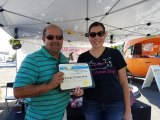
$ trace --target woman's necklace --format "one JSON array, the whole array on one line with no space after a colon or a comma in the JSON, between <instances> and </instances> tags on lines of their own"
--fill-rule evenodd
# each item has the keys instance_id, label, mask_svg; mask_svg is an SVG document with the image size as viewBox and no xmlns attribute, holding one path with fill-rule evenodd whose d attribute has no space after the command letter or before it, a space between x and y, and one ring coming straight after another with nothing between
<instances>
[{"instance_id":1,"label":"woman's necklace","mask_svg":"<svg viewBox=\"0 0 160 120\"><path fill-rule=\"evenodd\" d=\"M92 56L96 58L99 58L101 56L105 49L105 47L100 47L102 48L95 49L93 48L89 51Z\"/></svg>"}]
</instances>

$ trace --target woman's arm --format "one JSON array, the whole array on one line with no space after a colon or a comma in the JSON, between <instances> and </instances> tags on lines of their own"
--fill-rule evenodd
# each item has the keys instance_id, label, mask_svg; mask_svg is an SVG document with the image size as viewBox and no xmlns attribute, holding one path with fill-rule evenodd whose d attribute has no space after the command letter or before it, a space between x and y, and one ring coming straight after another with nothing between
<instances>
[{"instance_id":1,"label":"woman's arm","mask_svg":"<svg viewBox=\"0 0 160 120\"><path fill-rule=\"evenodd\" d=\"M124 120L131 120L132 118L131 112L130 99L130 94L129 89L128 82L126 74L126 70L125 67L119 70L118 71L118 77L121 85L123 89L124 99L125 107Z\"/></svg>"}]
</instances>

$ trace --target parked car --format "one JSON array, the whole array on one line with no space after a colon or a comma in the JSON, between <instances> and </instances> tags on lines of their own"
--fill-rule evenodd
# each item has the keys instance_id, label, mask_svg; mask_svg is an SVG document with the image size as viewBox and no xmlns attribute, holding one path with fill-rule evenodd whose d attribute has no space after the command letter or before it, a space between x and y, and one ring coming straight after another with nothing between
<instances>
[{"instance_id":1,"label":"parked car","mask_svg":"<svg viewBox=\"0 0 160 120\"><path fill-rule=\"evenodd\" d=\"M15 61L11 58L9 58L5 61L8 62L12 62Z\"/></svg>"}]
</instances>

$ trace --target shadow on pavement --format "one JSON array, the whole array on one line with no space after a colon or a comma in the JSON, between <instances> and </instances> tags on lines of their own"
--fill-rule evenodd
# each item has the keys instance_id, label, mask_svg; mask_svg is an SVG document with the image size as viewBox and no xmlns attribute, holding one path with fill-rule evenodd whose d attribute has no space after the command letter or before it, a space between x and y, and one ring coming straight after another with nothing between
<instances>
[{"instance_id":1,"label":"shadow on pavement","mask_svg":"<svg viewBox=\"0 0 160 120\"><path fill-rule=\"evenodd\" d=\"M142 97L142 94L148 101L148 102L158 107L159 109L160 107L160 93L158 89L157 85L155 81L152 82L150 87L144 88L143 89L141 88L143 83L143 80L137 79L132 79L132 85L133 85L137 86L140 92L140 96L139 94L136 98ZM142 102L144 102L143 100Z\"/></svg>"}]
</instances>

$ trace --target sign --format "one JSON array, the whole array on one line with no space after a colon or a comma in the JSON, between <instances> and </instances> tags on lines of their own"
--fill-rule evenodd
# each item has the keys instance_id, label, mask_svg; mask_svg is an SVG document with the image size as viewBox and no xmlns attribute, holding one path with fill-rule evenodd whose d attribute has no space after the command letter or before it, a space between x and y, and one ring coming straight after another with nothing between
<instances>
[{"instance_id":1,"label":"sign","mask_svg":"<svg viewBox=\"0 0 160 120\"><path fill-rule=\"evenodd\" d=\"M77 87L85 88L88 87L94 87L94 82L93 84L91 72L88 64L86 63L70 63L68 64L59 64L59 71L63 72L64 74L64 79L62 83L61 82L60 87L62 90L73 89Z\"/></svg>"},{"instance_id":2,"label":"sign","mask_svg":"<svg viewBox=\"0 0 160 120\"><path fill-rule=\"evenodd\" d=\"M150 65L150 66L145 79L142 86L142 89L146 87L150 87L151 84L153 80L154 77L157 84L159 90L160 92L160 66L158 65Z\"/></svg>"},{"instance_id":3,"label":"sign","mask_svg":"<svg viewBox=\"0 0 160 120\"><path fill-rule=\"evenodd\" d=\"M69 54L69 53L73 52L77 54L80 54L90 49L91 48L85 47L63 47L61 50L61 52L65 53L65 52Z\"/></svg>"},{"instance_id":4,"label":"sign","mask_svg":"<svg viewBox=\"0 0 160 120\"><path fill-rule=\"evenodd\" d=\"M70 59L70 61L68 62L73 63L77 62L77 60L80 54L90 49L89 47L73 47L69 46L71 47L63 47L61 50L62 53L67 57L69 57L70 54L72 54L72 58L74 59Z\"/></svg>"}]
</instances>

